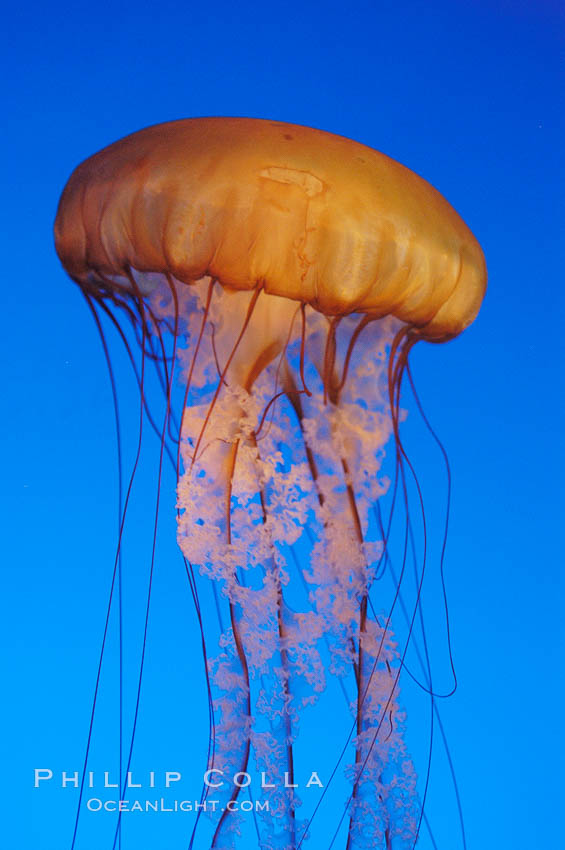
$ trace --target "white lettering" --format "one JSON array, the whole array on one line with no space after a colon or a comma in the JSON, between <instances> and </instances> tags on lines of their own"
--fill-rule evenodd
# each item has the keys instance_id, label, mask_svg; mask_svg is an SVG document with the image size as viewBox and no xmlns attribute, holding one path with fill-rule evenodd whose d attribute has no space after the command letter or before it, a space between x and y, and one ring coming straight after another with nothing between
<instances>
[{"instance_id":1,"label":"white lettering","mask_svg":"<svg viewBox=\"0 0 565 850\"><path fill-rule=\"evenodd\" d=\"M120 786L117 784L113 784L109 782L109 772L105 772L104 775L104 787L107 788L117 788Z\"/></svg>"},{"instance_id":2,"label":"white lettering","mask_svg":"<svg viewBox=\"0 0 565 850\"><path fill-rule=\"evenodd\" d=\"M35 769L35 778L34 787L39 787L39 782L41 781L50 780L53 776L53 772L49 769Z\"/></svg>"},{"instance_id":3,"label":"white lettering","mask_svg":"<svg viewBox=\"0 0 565 850\"><path fill-rule=\"evenodd\" d=\"M235 785L240 788L249 786L251 782L251 776L245 772L241 772L234 775L233 780Z\"/></svg>"},{"instance_id":4,"label":"white lettering","mask_svg":"<svg viewBox=\"0 0 565 850\"><path fill-rule=\"evenodd\" d=\"M222 776L224 775L222 770L213 768L209 770L204 774L204 782L207 787L211 787L216 788L220 787L224 784L222 780L218 783L214 783L209 780L213 772Z\"/></svg>"},{"instance_id":5,"label":"white lettering","mask_svg":"<svg viewBox=\"0 0 565 850\"><path fill-rule=\"evenodd\" d=\"M272 788L276 786L273 784L267 783L266 779L266 775L263 771L261 774L261 786L263 789L266 788Z\"/></svg>"},{"instance_id":6,"label":"white lettering","mask_svg":"<svg viewBox=\"0 0 565 850\"><path fill-rule=\"evenodd\" d=\"M79 786L79 776L78 772L75 772L70 776L65 772L63 770L62 775L61 787L65 787L69 784L73 784L77 789Z\"/></svg>"},{"instance_id":7,"label":"white lettering","mask_svg":"<svg viewBox=\"0 0 565 850\"><path fill-rule=\"evenodd\" d=\"M312 785L316 785L319 787L324 788L323 784L320 779L317 772L312 772L311 776L306 785L306 787L310 787Z\"/></svg>"}]
</instances>

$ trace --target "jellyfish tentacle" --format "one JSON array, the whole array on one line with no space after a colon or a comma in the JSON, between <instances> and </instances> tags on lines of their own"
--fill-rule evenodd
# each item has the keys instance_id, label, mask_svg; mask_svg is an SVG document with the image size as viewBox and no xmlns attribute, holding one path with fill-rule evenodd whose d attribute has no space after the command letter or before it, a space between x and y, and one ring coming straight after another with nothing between
<instances>
[{"instance_id":1,"label":"jellyfish tentacle","mask_svg":"<svg viewBox=\"0 0 565 850\"><path fill-rule=\"evenodd\" d=\"M288 365L285 372L285 393L295 413L299 426L303 440L303 445L308 465L311 473L312 479L316 487L317 496L320 506L323 507L324 503L324 495L317 486L318 476L318 471L316 461L313 452L306 439L304 427L304 420L305 416L301 400L301 396L302 392L297 388L293 375Z\"/></svg>"},{"instance_id":2,"label":"jellyfish tentacle","mask_svg":"<svg viewBox=\"0 0 565 850\"><path fill-rule=\"evenodd\" d=\"M279 357L274 382L274 386L270 398L265 406L258 425L250 436L256 447L268 413L273 408L273 415L271 422L274 416L274 408L277 402L285 393L284 389L279 391L281 372L284 368L286 363L286 355L292 335L295 321L299 308L297 308L289 324L288 332L282 350L278 341L274 340L268 348L264 350L261 356L257 361L253 372L249 376L244 388L248 393L252 393L253 385L260 374L275 358L278 353ZM260 438L265 439L270 429L270 424L267 433ZM302 392L308 393L306 387ZM304 327L301 332L304 333Z\"/></svg>"},{"instance_id":3,"label":"jellyfish tentacle","mask_svg":"<svg viewBox=\"0 0 565 850\"><path fill-rule=\"evenodd\" d=\"M146 309L155 328L160 354L156 353L154 359L155 368L159 382L166 398L171 394L171 384L174 366L171 362L170 372L168 362L163 334L163 327L172 335L176 336L174 326L171 328L166 319L159 319L149 304L146 304ZM170 439L173 445L178 442L180 432L173 406L171 406L167 431ZM172 292L174 285L171 276L167 274L166 278L169 288ZM151 350L155 353L155 348L152 335L150 340ZM176 433L172 433L174 425Z\"/></svg>"},{"instance_id":4,"label":"jellyfish tentacle","mask_svg":"<svg viewBox=\"0 0 565 850\"><path fill-rule=\"evenodd\" d=\"M198 437L194 451L192 465L198 456L198 451L205 431L221 390L223 382L240 343L247 329L253 313L254 309L262 289L258 287L254 290L243 325L237 338L234 344L230 355L226 363L210 404L200 433Z\"/></svg>"},{"instance_id":5,"label":"jellyfish tentacle","mask_svg":"<svg viewBox=\"0 0 565 850\"><path fill-rule=\"evenodd\" d=\"M143 387L145 371L143 355L142 357L140 395L139 429L136 453L125 496L118 533L118 537L102 638L88 729L79 794L71 841L71 850L75 848L78 831L88 763L91 749L93 729L101 679L102 667L108 635L112 605L118 572L122 538L127 510L140 457L143 431L143 416L144 410L143 395ZM85 296L98 330L107 362L110 368L110 362L105 335L98 315L92 302L92 297L85 292Z\"/></svg>"},{"instance_id":6,"label":"jellyfish tentacle","mask_svg":"<svg viewBox=\"0 0 565 850\"><path fill-rule=\"evenodd\" d=\"M367 678L362 673L364 666L363 635L366 627L367 611L367 592L364 592L360 602L359 615L359 641L356 649L353 636L348 637L352 650L352 663L358 692L356 717L357 737L361 736L363 729L363 701L368 688ZM304 427L304 413L298 391L291 371L288 368L286 377L288 397L297 417L303 437L307 460L316 489L318 501L322 508L324 504L324 495L318 484L318 472L316 460L306 438ZM334 374L335 358L335 329L337 322L329 327L324 358L324 404L327 397L333 401L337 396ZM346 459L341 457L341 464L346 484L349 505L359 545L363 545L363 534L353 491L350 481L350 470ZM361 749L357 746L355 758L356 764L360 764L362 757ZM355 780L353 795L355 798L357 791L357 780ZM351 826L347 845L350 849ZM357 328L359 334L365 324L361 322L362 327Z\"/></svg>"},{"instance_id":7,"label":"jellyfish tentacle","mask_svg":"<svg viewBox=\"0 0 565 850\"><path fill-rule=\"evenodd\" d=\"M177 489L179 484L180 477L181 455L181 442L183 431L188 398L197 361L201 348L203 336L208 320L215 281L212 277L209 283L198 336L195 345L192 358L185 385L182 403L182 410L179 431L179 437L177 446L176 467ZM179 511L177 506L177 517Z\"/></svg>"},{"instance_id":8,"label":"jellyfish tentacle","mask_svg":"<svg viewBox=\"0 0 565 850\"><path fill-rule=\"evenodd\" d=\"M251 360L247 359L244 367L236 355L237 349L252 318L253 310L261 290L256 290L253 294L240 332L232 346L219 378L217 386L206 413L195 447L190 468L191 474L197 459L204 431L210 421L215 406L223 386L228 389L226 377L230 372L230 366L244 392L248 393L256 377L280 350L280 345L276 340L258 347ZM237 573L232 566L228 586L229 606L233 640L243 679L245 724L247 729L243 735L244 747L239 757L239 773L244 773L247 768L250 751L251 698L249 675L249 667L239 621L238 604L230 587L230 582L234 588L238 583ZM220 453L218 460L223 469L218 476L224 483L224 518L226 530L226 542L228 549L232 546L232 521L231 514L232 492L238 451L241 441L239 435L233 442L222 445L216 444L214 451ZM236 783L231 793L230 801L223 811L215 831L212 846L216 846L223 837L230 806L238 797L240 789ZM231 416L233 422L238 422L242 414L240 402L236 393Z\"/></svg>"},{"instance_id":9,"label":"jellyfish tentacle","mask_svg":"<svg viewBox=\"0 0 565 850\"><path fill-rule=\"evenodd\" d=\"M247 732L243 738L243 746L239 759L239 772L244 773L247 768L250 752L250 746L249 725L251 717L251 701L249 668L241 635L236 607L230 593L229 597L229 611L233 637L240 668L244 678L244 695ZM231 514L231 495L239 445L239 439L228 447L225 462L225 486L226 490L225 503L226 539L228 547L232 545ZM228 803L223 810L213 836L211 848L218 847L217 842L223 837L222 833L233 803L237 800L241 789L238 784L234 784ZM234 570L232 577L233 582L238 583L237 575Z\"/></svg>"},{"instance_id":10,"label":"jellyfish tentacle","mask_svg":"<svg viewBox=\"0 0 565 850\"><path fill-rule=\"evenodd\" d=\"M172 400L171 395L172 381L176 359L178 339L179 306L175 291L173 288L174 314L175 320L173 340L171 382L167 393L165 414L161 433L154 517L147 597L143 630L143 636L135 703L130 741L126 767L126 778L129 774L132 759L138 720L146 652L150 610L156 555L157 534L161 496L161 487L163 464L166 445L166 435L171 409ZM138 298L144 327L146 327L145 310L143 298L130 270L127 271L132 287ZM120 832L122 811L118 815L114 837L113 848L115 848ZM124 797L127 789L125 780L121 792Z\"/></svg>"},{"instance_id":11,"label":"jellyfish tentacle","mask_svg":"<svg viewBox=\"0 0 565 850\"><path fill-rule=\"evenodd\" d=\"M370 683L367 679L365 668L366 664L364 647L367 622L367 589L365 585L359 603L357 660L353 662L356 674L358 694L356 716L357 740L355 751L355 762L356 768L361 764L363 757L361 742L366 722L364 706ZM345 381L352 349L351 340L346 356L341 383L337 383L336 364L337 345L336 334L339 320L336 316L330 323L327 334L324 356L323 376L324 394L324 405L329 403L337 407L339 403L339 393ZM347 499L355 536L361 551L364 543L363 533L351 480L351 474L347 460L342 456L340 461L346 488ZM351 850L352 831L355 825L355 818L352 813L348 833L347 850ZM356 773L351 797L354 803L357 797L360 776ZM360 332L366 323L368 317L363 317L356 330Z\"/></svg>"},{"instance_id":12,"label":"jellyfish tentacle","mask_svg":"<svg viewBox=\"0 0 565 850\"><path fill-rule=\"evenodd\" d=\"M336 333L341 317L337 316L332 319L329 323L324 351L322 380L323 382L323 402L325 406L329 401L334 402L337 382L335 372L336 344Z\"/></svg>"},{"instance_id":13,"label":"jellyfish tentacle","mask_svg":"<svg viewBox=\"0 0 565 850\"><path fill-rule=\"evenodd\" d=\"M305 345L306 337L306 306L305 302L301 302L300 306L301 314L301 333L300 356L299 366L302 385L304 391L308 397L313 396L306 384L304 373Z\"/></svg>"},{"instance_id":14,"label":"jellyfish tentacle","mask_svg":"<svg viewBox=\"0 0 565 850\"><path fill-rule=\"evenodd\" d=\"M357 798L362 774L368 760L368 754L363 752L362 738L364 732L371 730L371 722L367 704L373 677L376 671L377 658L374 664L372 657L364 648L367 636L368 600L368 587L366 585L360 602L359 615L359 634L356 666L358 694L356 718L357 740L355 755L355 764L357 768L361 767L355 776L351 797L354 805ZM346 459L342 457L341 463L346 483L347 495L359 545L363 546L364 540L359 514L351 481L351 473ZM350 818L346 850L352 850L355 842L354 832L358 825L353 812ZM390 830L388 815L385 810L383 817L385 821L384 832L387 850L392 847L390 840ZM390 664L385 657L385 664L390 677L392 678ZM378 783L383 781L382 772L378 772ZM374 740L379 735L376 730ZM382 718L387 714L383 711ZM393 685L391 693L395 690Z\"/></svg>"},{"instance_id":15,"label":"jellyfish tentacle","mask_svg":"<svg viewBox=\"0 0 565 850\"><path fill-rule=\"evenodd\" d=\"M417 335L402 329L396 336L391 347L389 366L389 393L397 456L397 462L400 466L400 473L406 508L406 530L408 535L409 525L407 495L404 462L408 466L415 482L422 512L424 539L423 565L417 588L417 596L409 626L408 634L401 657L400 662L385 710L387 710L395 690L405 658L412 633L417 612L419 610L426 556L426 528L424 508L421 490L415 471L401 441L399 431L399 409L400 387L410 349L417 340ZM373 737L362 768L364 770L376 742L385 715L384 712ZM422 803L412 845L413 848L417 841L424 812ZM400 592L401 578L397 583L397 587L393 604L394 608ZM401 576L404 572L407 553L406 547L407 541L406 536L404 557ZM424 794L425 799L429 777L429 763ZM334 841L341 825L341 820L334 835ZM391 841L389 835L386 841Z\"/></svg>"},{"instance_id":16,"label":"jellyfish tentacle","mask_svg":"<svg viewBox=\"0 0 565 850\"><path fill-rule=\"evenodd\" d=\"M224 373L224 369L220 365L216 344L216 329L214 323L210 321L210 332L211 346L219 382L227 387L228 383Z\"/></svg>"},{"instance_id":17,"label":"jellyfish tentacle","mask_svg":"<svg viewBox=\"0 0 565 850\"><path fill-rule=\"evenodd\" d=\"M453 678L453 684L450 690L443 694L433 694L437 697L446 698L454 694L458 686L458 681L453 657L449 608L445 580L445 559L450 517L451 495L451 472L449 460L446 449L430 423L424 410L415 386L409 363L407 361L406 372L413 395L419 412L428 430L438 447L442 456L445 468L447 481L447 489L445 515L445 521L440 559L440 575L445 616L447 644L451 671Z\"/></svg>"},{"instance_id":18,"label":"jellyfish tentacle","mask_svg":"<svg viewBox=\"0 0 565 850\"><path fill-rule=\"evenodd\" d=\"M160 437L160 430L151 411L146 394L142 392L140 372L135 361L131 347L121 326L114 315L103 300L99 300L98 304L108 317L114 326L120 337L125 348L139 390L147 420L152 430L159 439ZM174 462L170 447L166 445L165 449L173 466Z\"/></svg>"},{"instance_id":19,"label":"jellyfish tentacle","mask_svg":"<svg viewBox=\"0 0 565 850\"><path fill-rule=\"evenodd\" d=\"M344 360L341 379L336 388L336 404L338 404L340 395L345 385L349 369L351 359L354 349L356 343L363 330L373 321L375 321L374 317L365 314L359 321L350 339Z\"/></svg>"},{"instance_id":20,"label":"jellyfish tentacle","mask_svg":"<svg viewBox=\"0 0 565 850\"><path fill-rule=\"evenodd\" d=\"M308 439L306 439L306 432L304 416L300 396L295 393L296 386L292 378L292 372L287 369L287 385L289 389L288 397L300 424L310 466L313 480L316 484L317 477L316 462L313 452L308 452ZM336 407L335 401L339 401L340 394L345 382L343 378L339 385L333 376L332 361L334 356L332 349L326 342L322 368L320 371L323 376L326 387L331 387L326 392L326 405L328 401ZM388 621L387 626L382 630L379 648L376 652L372 652L370 658L367 654L367 669L364 678L368 685L364 688L362 683L359 692L359 704L363 715L363 706L369 698L369 688L375 678L376 672L383 650L383 642L388 632L390 642L390 629ZM383 740L385 744L390 737L392 728L385 733L383 723L386 718L392 724L392 711L389 706L395 687L391 687L389 696L382 701L387 704L382 706L382 715L376 726L376 736L367 739L367 745L371 744L366 758L364 758L360 770L361 775L374 748L374 742L383 728ZM360 529L360 523L356 524L355 520L359 515L355 507L355 496L351 482L351 477L346 458L344 466L342 462L343 477L348 481L349 489L348 495L350 506L349 512L352 518L352 526ZM364 625L368 624L366 608L361 601L359 605L359 615ZM356 340L367 323L362 320L355 329L355 338ZM391 668L385 654L383 661L389 680L391 677ZM366 629L360 629L362 657L364 648L364 633ZM346 355L345 367L351 355L352 346L351 342ZM355 723L348 739L349 740L357 723ZM366 586L362 595L365 596L368 589ZM319 497L324 495L318 487ZM384 819L386 826L387 817L386 813ZM370 705L367 701L367 711ZM365 666L362 662L361 669ZM388 835L392 835L391 829ZM342 758L345 749L342 752Z\"/></svg>"},{"instance_id":21,"label":"jellyfish tentacle","mask_svg":"<svg viewBox=\"0 0 565 850\"><path fill-rule=\"evenodd\" d=\"M364 710L364 698L369 686L367 681L365 668L366 664L363 644L365 639L367 619L367 591L365 590L360 601L359 616L359 632L356 669L357 687L358 691L356 721L358 742L360 742L365 725ZM347 488L348 499L353 517L359 545L363 544L363 536L355 499L351 485L349 482ZM353 814L350 820L346 850L350 850L352 834L355 823ZM356 766L360 764L363 757L361 743L357 743L355 754L355 762ZM346 481L349 477L349 471L346 459L340 458ZM354 802L358 791L359 775L355 776L352 796Z\"/></svg>"},{"instance_id":22,"label":"jellyfish tentacle","mask_svg":"<svg viewBox=\"0 0 565 850\"><path fill-rule=\"evenodd\" d=\"M294 759L292 739L292 726L290 712L290 668L287 649L285 645L286 637L286 632L283 620L283 606L284 602L282 585L274 554L275 545L272 538L270 542L272 548L271 567L276 585L276 609L279 647L282 669L282 682L284 698L283 711L286 757L288 770L287 774L289 779L290 801L288 813L290 820L290 838L293 849L296 843L296 822L294 784L295 779L294 768ZM263 523L267 524L267 507L264 489L262 487L259 492L261 506L263 517ZM252 442L257 446L256 437L252 434Z\"/></svg>"},{"instance_id":23,"label":"jellyfish tentacle","mask_svg":"<svg viewBox=\"0 0 565 850\"><path fill-rule=\"evenodd\" d=\"M181 550L186 573L198 621L208 702L208 718L209 726L208 745L206 757L206 765L209 770L213 765L216 743L216 733L214 709L208 661L208 653L200 601L193 566ZM181 450L184 420L187 402L198 357L201 347L202 339L208 319L215 281L212 277L209 282L198 335L195 344L184 388L176 449L176 459L172 461L175 470L176 486L178 491L181 474ZM193 847L194 842L202 811L199 807L194 823L189 844L189 850ZM207 797L210 789L208 785L203 784L200 799L201 804ZM178 524L180 521L180 506L177 499L176 512ZM170 287L174 286L174 280L167 274L167 280ZM214 595L217 603L216 585L213 585Z\"/></svg>"}]
</instances>

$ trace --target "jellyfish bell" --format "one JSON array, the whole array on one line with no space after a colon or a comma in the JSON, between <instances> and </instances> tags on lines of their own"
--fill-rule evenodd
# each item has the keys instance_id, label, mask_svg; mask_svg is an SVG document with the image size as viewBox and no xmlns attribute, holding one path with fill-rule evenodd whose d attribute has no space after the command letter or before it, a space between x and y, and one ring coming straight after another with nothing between
<instances>
[{"instance_id":1,"label":"jellyfish bell","mask_svg":"<svg viewBox=\"0 0 565 850\"><path fill-rule=\"evenodd\" d=\"M80 282L95 274L123 276L125 268L169 274L188 284L208 274L231 289L248 290L261 286L265 292L307 303L326 315L337 316L357 311L377 316L391 314L419 328L422 338L440 340L458 334L475 318L485 290L485 262L479 245L459 216L433 187L401 165L364 145L314 129L255 119L215 118L185 120L147 128L110 146L78 166L63 192L55 226L57 251L67 271Z\"/></svg>"},{"instance_id":2,"label":"jellyfish bell","mask_svg":"<svg viewBox=\"0 0 565 850\"><path fill-rule=\"evenodd\" d=\"M220 589L225 612L219 653L209 666L216 719L208 766L232 776L247 772L252 752L257 768L274 780L260 840L295 850L306 840L307 824L298 820L293 764L301 710L321 699L329 676L353 679L357 695L353 701L347 847L412 848L421 822L412 770L404 741L398 682L406 649L394 644L390 614L378 615L369 597L388 542L385 529L375 524L373 508L388 488L381 469L386 444L393 438L398 469L405 455L399 433L400 384L410 348L418 340L442 342L459 335L476 317L485 291L486 269L481 247L457 213L435 189L404 166L362 144L318 130L279 122L237 118L204 118L153 126L124 138L85 161L74 171L61 197L55 224L56 249L63 265L93 305L122 309L138 330L143 358L150 339L172 340L172 356L163 358L168 415L172 415L174 377L184 385L176 435L178 492L178 540L184 556ZM237 819L226 804L216 824L212 847L232 847ZM224 802L236 802L241 788L232 782Z\"/></svg>"}]
</instances>

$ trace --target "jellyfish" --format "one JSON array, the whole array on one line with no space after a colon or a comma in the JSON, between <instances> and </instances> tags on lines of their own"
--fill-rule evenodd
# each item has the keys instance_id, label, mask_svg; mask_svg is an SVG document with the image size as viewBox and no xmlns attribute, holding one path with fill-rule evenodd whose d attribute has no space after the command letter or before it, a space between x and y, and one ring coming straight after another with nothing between
<instances>
[{"instance_id":1,"label":"jellyfish","mask_svg":"<svg viewBox=\"0 0 565 850\"><path fill-rule=\"evenodd\" d=\"M116 142L79 165L64 188L55 223L56 250L65 269L81 289L96 317L107 315L125 340L124 323L134 329L142 358L137 373L144 417L159 431L161 448L176 468L178 541L196 599L198 582L212 582L221 634L215 651L210 647L208 615L199 609L211 719L204 800L211 786L223 802L215 816L211 848L237 847L240 814L235 807L253 767L266 779L261 792L268 804L257 819L258 842L263 850L297 850L307 844L315 823L301 819L295 769L302 717L324 701L330 680L340 683L351 724L344 732L344 767L350 784L342 815L347 850L414 848L421 828L423 805L406 739L400 683L418 606L424 568L416 579L416 602L407 614L407 638L397 642L393 624L400 605L407 543L397 569L390 608L379 601L379 583L389 567L391 521L380 508L386 493L398 505L414 472L402 438L401 387L411 348L419 341L443 343L460 334L476 317L485 291L486 269L481 247L457 213L434 188L407 168L367 146L320 130L273 121L238 118L198 118L152 126ZM149 363L157 367L166 402L166 422L161 431L152 418L145 390ZM386 454L392 456L393 477L383 473Z\"/></svg>"}]
</instances>

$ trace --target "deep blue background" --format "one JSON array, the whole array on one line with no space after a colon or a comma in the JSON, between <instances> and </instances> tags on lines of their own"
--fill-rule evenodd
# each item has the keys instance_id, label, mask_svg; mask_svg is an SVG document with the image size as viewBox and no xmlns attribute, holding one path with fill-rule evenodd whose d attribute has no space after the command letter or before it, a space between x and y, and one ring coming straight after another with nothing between
<instances>
[{"instance_id":1,"label":"deep blue background","mask_svg":"<svg viewBox=\"0 0 565 850\"><path fill-rule=\"evenodd\" d=\"M448 568L454 647L461 688L444 713L465 807L469 848L525 850L555 847L563 830L558 813L563 797L562 670L563 636L562 522L563 282L563 76L564 19L557 2L243 3L165 3L28 3L3 17L7 36L0 60L7 90L1 146L4 182L2 213L3 260L2 511L3 519L1 648L5 657L1 728L3 799L10 802L1 845L20 850L60 850L69 846L74 791L32 789L32 768L80 769L115 536L115 447L109 388L99 341L83 300L60 268L52 243L52 224L60 191L72 168L85 157L128 132L159 121L199 115L248 115L307 124L352 137L393 156L432 182L461 213L483 245L489 269L489 290L477 323L455 343L416 350L412 367L426 408L449 450L455 486ZM206 742L189 737L201 724L204 697L192 615L181 571L170 568L156 582L154 655L148 660L151 685L139 734L142 764L173 769L170 753L200 769ZM442 778L434 802L443 850L453 850L455 821L442 812ZM139 836L124 850L178 850L183 839L145 843ZM173 497L165 503L163 528L174 561ZM128 551L134 574L141 545L132 532ZM106 848L94 832L83 836L82 850ZM168 718L157 744L151 731L163 714ZM150 487L154 470L149 465L140 485ZM129 586L132 611L139 587ZM128 626L133 636L137 624L132 612Z\"/></svg>"}]
</instances>

